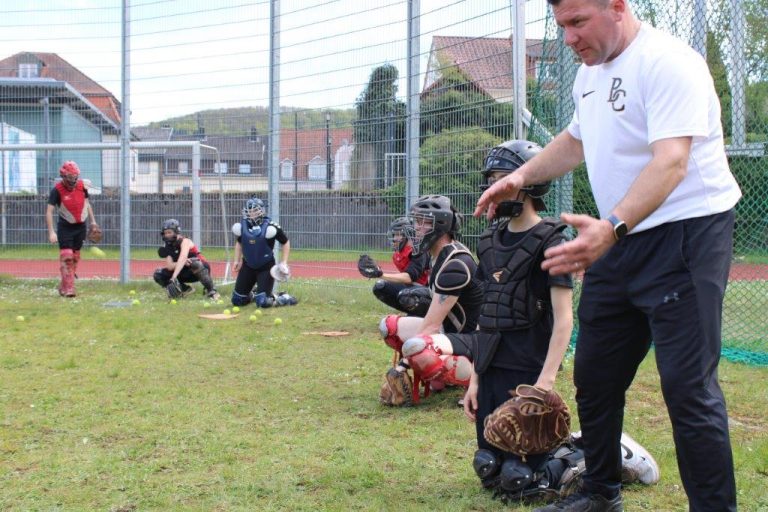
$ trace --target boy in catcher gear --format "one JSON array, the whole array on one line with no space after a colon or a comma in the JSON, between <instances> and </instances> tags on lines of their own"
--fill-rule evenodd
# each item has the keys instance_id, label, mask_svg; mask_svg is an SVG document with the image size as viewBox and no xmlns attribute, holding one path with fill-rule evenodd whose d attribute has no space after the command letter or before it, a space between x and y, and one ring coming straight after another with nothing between
<instances>
[{"instance_id":1,"label":"boy in catcher gear","mask_svg":"<svg viewBox=\"0 0 768 512\"><path fill-rule=\"evenodd\" d=\"M273 292L275 276L285 281L290 275L288 260L290 252L290 242L282 228L267 217L264 202L260 199L254 197L246 200L242 220L232 225L232 233L236 236L233 273L238 274L231 299L232 305L243 306L253 302L258 307L266 308L272 306L295 305L298 300L284 292L274 297ZM281 262L276 264L274 256L274 246L276 241L281 244Z\"/></svg>"},{"instance_id":2,"label":"boy in catcher gear","mask_svg":"<svg viewBox=\"0 0 768 512\"><path fill-rule=\"evenodd\" d=\"M473 333L443 335L455 343L470 344L474 356L473 371L464 401L465 415L475 422L478 448L473 458L473 467L483 486L505 501L532 498L555 498L577 489L585 466L578 433L572 434L570 439L555 449L523 456L500 449L485 438L486 420L500 406L510 399L510 390L534 386L543 390L551 390L569 342L572 328L572 280L570 275L551 276L540 268L544 250L564 242L564 224L550 218L541 218L538 212L546 209L543 197L549 190L549 181L523 188L515 199L500 203L496 210L496 220L480 237L478 248L478 275L486 284L479 320L479 329ZM518 168L542 150L536 143L523 140L510 140L492 149L484 162L482 191ZM659 480L658 465L648 452L626 434L621 440L625 483L638 482L652 484ZM426 348L420 355L410 357L411 366L436 360L434 353Z\"/></svg>"},{"instance_id":3,"label":"boy in catcher gear","mask_svg":"<svg viewBox=\"0 0 768 512\"><path fill-rule=\"evenodd\" d=\"M187 283L199 282L203 285L205 296L213 300L219 300L219 295L215 288L211 275L211 268L192 240L181 235L180 224L177 219L168 219L162 225L161 234L164 244L158 250L159 257L165 259L165 265L155 270L153 277L156 283L165 289L170 299L185 297L193 293L195 289Z\"/></svg>"},{"instance_id":4,"label":"boy in catcher gear","mask_svg":"<svg viewBox=\"0 0 768 512\"><path fill-rule=\"evenodd\" d=\"M413 247L405 232L413 227L411 221L408 217L399 217L392 222L388 231L388 237L393 251L392 262L397 270L393 272L384 272L371 257L365 254L361 255L357 265L362 277L377 278L373 288L373 293L379 300L392 308L414 316L425 316L429 305L429 300L409 301L404 304L398 299L400 292L410 287L419 287L424 288L427 283L429 275L429 255L424 252L418 255L413 254ZM429 295L423 293L421 297Z\"/></svg>"},{"instance_id":5,"label":"boy in catcher gear","mask_svg":"<svg viewBox=\"0 0 768 512\"><path fill-rule=\"evenodd\" d=\"M61 279L58 290L60 295L66 297L76 297L74 282L82 246L86 236L86 218L90 221L91 228L100 231L95 221L93 209L88 199L89 180L80 179L80 169L75 161L65 161L59 171L60 177L50 192L46 213L46 220L49 242L53 244L58 243ZM55 231L53 221L53 213L58 206L58 218Z\"/></svg>"},{"instance_id":6,"label":"boy in catcher gear","mask_svg":"<svg viewBox=\"0 0 768 512\"><path fill-rule=\"evenodd\" d=\"M477 449L474 466L484 485L503 495L514 496L536 485L533 469L541 467L549 460L549 453L530 454L525 457L499 449L484 436L485 419L498 407L510 398L509 392L522 384L552 391L564 355L569 343L573 325L572 308L572 279L570 275L550 276L540 268L544 249L563 243L565 225L555 219L539 217L539 212L546 208L542 197L549 191L549 181L522 189L516 198L498 205L495 221L481 234L478 244L478 276L485 284L477 331L465 334L446 334L450 341L471 346L474 366L464 401L464 410L467 417L476 423ZM512 172L542 150L536 143L523 140L511 140L492 148L484 162L482 190ZM422 358L428 364L436 358L428 343L419 355L409 357L412 366L420 366Z\"/></svg>"},{"instance_id":7,"label":"boy in catcher gear","mask_svg":"<svg viewBox=\"0 0 768 512\"><path fill-rule=\"evenodd\" d=\"M556 22L564 31L564 40L582 59L571 92L576 107L570 123L534 158L484 192L474 213L492 215L496 203L517 195L521 187L563 176L584 161L600 217L562 213L561 219L578 230L575 239L547 250L542 268L555 275L586 268L578 307L579 329L574 358L574 383L587 467L581 491L540 512L586 510L616 512L623 510L618 443L622 431L626 394L652 343L663 395L671 422L680 476L691 511L737 511L737 494L726 404L717 374L721 355L723 305L733 253L734 208L742 194L727 162L721 119L721 106L707 61L685 42L640 21L633 13L628 0L549 0Z\"/></svg>"},{"instance_id":8,"label":"boy in catcher gear","mask_svg":"<svg viewBox=\"0 0 768 512\"><path fill-rule=\"evenodd\" d=\"M446 196L433 195L420 197L412 206L410 211L413 227L408 233L415 254L429 254L432 263L428 286L433 299L424 318L390 315L381 320L380 329L387 345L394 349L401 357L398 363L386 373L386 380L380 398L386 405L408 405L419 400L419 382L429 382L424 391L426 396L431 389L441 390L446 384L468 386L471 372L471 347L460 340L451 340L441 333L461 333L475 331L483 292L481 283L475 276L477 265L470 251L455 239L460 231L461 217ZM427 346L433 356L427 363L422 355ZM407 372L413 366L415 383L411 382ZM411 365L410 357L416 357L415 365Z\"/></svg>"}]
</instances>

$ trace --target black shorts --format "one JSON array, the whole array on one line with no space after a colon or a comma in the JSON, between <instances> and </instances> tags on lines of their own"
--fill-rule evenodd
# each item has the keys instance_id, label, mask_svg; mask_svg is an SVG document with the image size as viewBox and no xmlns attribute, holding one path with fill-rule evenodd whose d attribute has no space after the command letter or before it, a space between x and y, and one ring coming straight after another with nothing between
<instances>
[{"instance_id":1,"label":"black shorts","mask_svg":"<svg viewBox=\"0 0 768 512\"><path fill-rule=\"evenodd\" d=\"M57 225L57 233L59 248L62 249L71 249L76 251L82 248L86 235L86 223L82 223L72 224L60 218Z\"/></svg>"}]
</instances>

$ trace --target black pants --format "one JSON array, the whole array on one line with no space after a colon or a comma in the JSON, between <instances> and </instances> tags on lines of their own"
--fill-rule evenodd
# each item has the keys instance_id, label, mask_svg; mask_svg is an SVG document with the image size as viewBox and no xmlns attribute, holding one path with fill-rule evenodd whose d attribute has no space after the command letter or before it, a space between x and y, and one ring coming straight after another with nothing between
<instances>
[{"instance_id":1,"label":"black pants","mask_svg":"<svg viewBox=\"0 0 768 512\"><path fill-rule=\"evenodd\" d=\"M270 269L275 265L275 261L273 260L257 269L251 268L244 260L237 276L234 289L236 293L244 297L248 297L256 285L256 293L264 292L268 296L272 294L275 281L270 273Z\"/></svg>"},{"instance_id":2,"label":"black pants","mask_svg":"<svg viewBox=\"0 0 768 512\"><path fill-rule=\"evenodd\" d=\"M500 450L487 442L483 435L485 418L489 415L500 405L512 397L508 392L514 389L520 384L535 384L540 372L535 372L528 373L490 366L484 372L479 374L478 393L478 408L476 412L476 431L478 448L492 451L501 461L512 458L523 460L519 456ZM529 455L526 459L526 464L536 470L550 455L545 453L540 455Z\"/></svg>"},{"instance_id":3,"label":"black pants","mask_svg":"<svg viewBox=\"0 0 768 512\"><path fill-rule=\"evenodd\" d=\"M610 496L619 491L621 470L620 440L626 391L653 341L662 390L672 424L680 475L688 497L691 511L736 511L734 474L725 401L718 382L717 369L720 357L722 305L732 256L733 211L720 214L670 223L624 238L586 272L578 311L579 329L575 358L574 380L577 388L576 398L583 437L587 468L583 483L588 490Z\"/></svg>"},{"instance_id":4,"label":"black pants","mask_svg":"<svg viewBox=\"0 0 768 512\"><path fill-rule=\"evenodd\" d=\"M173 274L173 270L169 270L163 267L156 270L153 277L156 283L163 287L167 287ZM179 273L177 277L178 281L185 284L188 283L198 282L199 280L198 276L193 273L188 266L185 266ZM207 269L210 274L210 264L206 262L203 264Z\"/></svg>"},{"instance_id":5,"label":"black pants","mask_svg":"<svg viewBox=\"0 0 768 512\"><path fill-rule=\"evenodd\" d=\"M373 287L373 292L377 299L394 309L408 314L410 316L425 316L428 309L428 304L414 311L408 311L401 305L398 299L398 294L403 290L415 286L423 286L421 285L399 283L394 283L378 279Z\"/></svg>"}]
</instances>

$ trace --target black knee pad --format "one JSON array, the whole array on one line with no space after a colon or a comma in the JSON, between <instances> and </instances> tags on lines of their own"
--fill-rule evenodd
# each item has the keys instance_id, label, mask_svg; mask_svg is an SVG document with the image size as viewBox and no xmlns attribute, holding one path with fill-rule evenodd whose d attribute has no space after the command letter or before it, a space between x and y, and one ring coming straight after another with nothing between
<instances>
[{"instance_id":1,"label":"black knee pad","mask_svg":"<svg viewBox=\"0 0 768 512\"><path fill-rule=\"evenodd\" d=\"M513 493L520 492L530 486L533 481L533 471L529 466L520 460L515 458L511 458L504 461L501 466L499 482L501 488L505 491Z\"/></svg>"},{"instance_id":2,"label":"black knee pad","mask_svg":"<svg viewBox=\"0 0 768 512\"><path fill-rule=\"evenodd\" d=\"M500 465L499 460L495 454L489 450L485 449L480 449L475 452L473 460L473 467L477 475L480 479L484 488L489 489L494 487L498 484L499 478Z\"/></svg>"},{"instance_id":3,"label":"black knee pad","mask_svg":"<svg viewBox=\"0 0 768 512\"><path fill-rule=\"evenodd\" d=\"M384 290L385 290L387 284L386 281L382 280L383 279L379 279L375 281L375 282L372 290L374 295L379 298L381 298L385 294Z\"/></svg>"},{"instance_id":4,"label":"black knee pad","mask_svg":"<svg viewBox=\"0 0 768 512\"><path fill-rule=\"evenodd\" d=\"M163 287L165 287L168 285L169 281L165 276L163 270L164 269L158 269L154 272L153 277L154 281L158 284Z\"/></svg>"}]
</instances>

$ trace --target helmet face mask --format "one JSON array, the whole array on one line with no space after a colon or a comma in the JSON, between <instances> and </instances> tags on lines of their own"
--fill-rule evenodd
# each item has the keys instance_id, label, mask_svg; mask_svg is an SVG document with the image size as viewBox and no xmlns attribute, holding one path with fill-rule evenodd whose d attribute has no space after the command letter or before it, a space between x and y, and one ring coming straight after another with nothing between
<instances>
[{"instance_id":1,"label":"helmet face mask","mask_svg":"<svg viewBox=\"0 0 768 512\"><path fill-rule=\"evenodd\" d=\"M510 174L516 170L539 153L542 149L539 145L533 142L524 140L509 140L491 149L485 159L483 171L484 183L480 185L480 190L484 191L500 179L499 173ZM542 198L549 191L550 181L523 187L515 200L502 201L497 207L495 218L504 217L518 217L522 212L526 194L533 199L534 206L537 211L545 210L546 206Z\"/></svg>"},{"instance_id":2,"label":"helmet face mask","mask_svg":"<svg viewBox=\"0 0 768 512\"><path fill-rule=\"evenodd\" d=\"M59 171L60 176L64 185L69 189L73 189L75 187L80 176L80 170L76 162L72 161L67 161L62 164Z\"/></svg>"},{"instance_id":3,"label":"helmet face mask","mask_svg":"<svg viewBox=\"0 0 768 512\"><path fill-rule=\"evenodd\" d=\"M388 239L393 251L402 251L408 242L408 234L412 229L413 225L408 217L399 217L392 222L388 230L387 235Z\"/></svg>"},{"instance_id":4,"label":"helmet face mask","mask_svg":"<svg viewBox=\"0 0 768 512\"><path fill-rule=\"evenodd\" d=\"M180 232L180 224L178 220L174 219L168 219L163 223L161 231L161 235L164 242L168 243L172 243L176 241Z\"/></svg>"},{"instance_id":5,"label":"helmet face mask","mask_svg":"<svg viewBox=\"0 0 768 512\"><path fill-rule=\"evenodd\" d=\"M409 217L413 225L408 234L413 246L413 253L417 255L429 251L437 240L446 234L455 238L460 226L460 217L451 204L450 199L444 196L431 195L433 196L423 196L416 201L411 208Z\"/></svg>"},{"instance_id":6,"label":"helmet face mask","mask_svg":"<svg viewBox=\"0 0 768 512\"><path fill-rule=\"evenodd\" d=\"M264 203L262 200L254 197L255 198L248 199L243 210L243 218L246 219L251 226L260 225L266 216L266 211Z\"/></svg>"}]
</instances>

